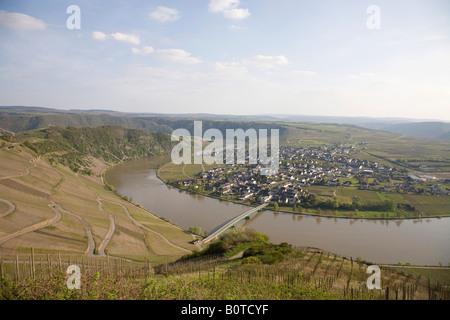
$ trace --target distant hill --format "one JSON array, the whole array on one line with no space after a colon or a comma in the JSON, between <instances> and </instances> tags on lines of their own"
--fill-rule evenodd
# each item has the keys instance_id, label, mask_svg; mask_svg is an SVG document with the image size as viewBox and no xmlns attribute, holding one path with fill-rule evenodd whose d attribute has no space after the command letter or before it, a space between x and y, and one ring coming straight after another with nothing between
<instances>
[{"instance_id":1,"label":"distant hill","mask_svg":"<svg viewBox=\"0 0 450 320\"><path fill-rule=\"evenodd\" d=\"M125 116L112 116L108 114L86 113L59 112L55 113L45 110L42 112L28 112L28 109L23 112L4 112L0 107L0 128L11 131L16 133L30 130L46 128L51 126L68 127L88 127L105 126L118 126L126 128L143 130L149 132L163 132L168 133L172 131L172 128L156 123L150 119L123 117Z\"/></svg>"},{"instance_id":2,"label":"distant hill","mask_svg":"<svg viewBox=\"0 0 450 320\"><path fill-rule=\"evenodd\" d=\"M280 136L287 133L281 123L285 122L314 123L352 125L374 130L379 130L411 136L427 138L432 138L450 140L450 123L438 121L422 121L413 119L401 118L340 117L330 116L288 115L283 114L277 115L225 115L201 113L201 114L131 113L108 110L61 110L49 108L20 106L0 107L0 130L16 132L45 128L52 126L66 127L70 126L74 127L119 126L125 128L142 130L148 132L160 132L169 133L178 128L187 128L193 135L193 120L203 120L203 130L214 128L221 130L224 135L226 129L234 129L241 128L245 130L252 128L280 129Z\"/></svg>"},{"instance_id":3,"label":"distant hill","mask_svg":"<svg viewBox=\"0 0 450 320\"><path fill-rule=\"evenodd\" d=\"M418 123L407 123L391 125L383 128L383 130L395 133L403 134L411 136L443 139L450 140L450 123L438 122L420 122Z\"/></svg>"},{"instance_id":4,"label":"distant hill","mask_svg":"<svg viewBox=\"0 0 450 320\"><path fill-rule=\"evenodd\" d=\"M217 116L204 114L168 115L123 113L114 111L90 110L85 111L79 110L69 110L65 111L46 108L22 107L0 107L0 129L17 133L29 130L41 129L56 126L64 128L67 127L87 127L110 126L117 126L130 129L135 129L150 132L161 132L171 134L175 129L182 128L189 130L193 136L194 120L202 120L203 127L203 131L212 128L219 129L225 137L226 129L241 129L246 130L250 128L257 129L280 129L280 135L286 134L287 130L279 122L279 120L271 120L262 121L263 118L250 116L246 117L238 116Z\"/></svg>"}]
</instances>

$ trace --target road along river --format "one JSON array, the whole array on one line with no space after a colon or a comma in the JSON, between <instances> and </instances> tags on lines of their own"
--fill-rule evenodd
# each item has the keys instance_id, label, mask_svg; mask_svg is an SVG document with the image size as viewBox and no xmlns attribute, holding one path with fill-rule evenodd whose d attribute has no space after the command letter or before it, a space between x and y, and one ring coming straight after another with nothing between
<instances>
[{"instance_id":1,"label":"road along river","mask_svg":"<svg viewBox=\"0 0 450 320\"><path fill-rule=\"evenodd\" d=\"M327 218L285 213L276 213L266 210L246 222L247 227L266 233L274 243L287 242L295 246L307 246L319 248L348 257L360 257L373 263L410 263L420 265L437 265L441 263L446 267L450 262L450 218L411 220L372 220ZM249 209L249 207L189 193L167 185L157 178L153 159L142 159L127 162L116 166L107 171L106 180L122 194L132 197L134 203L138 203L151 212L168 219L182 228L201 227L202 231L210 232L226 222Z\"/></svg>"}]
</instances>

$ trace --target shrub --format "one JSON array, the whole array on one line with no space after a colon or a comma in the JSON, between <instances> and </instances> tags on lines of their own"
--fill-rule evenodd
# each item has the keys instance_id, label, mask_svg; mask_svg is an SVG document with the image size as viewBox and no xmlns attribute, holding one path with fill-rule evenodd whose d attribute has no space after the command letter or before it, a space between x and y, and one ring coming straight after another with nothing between
<instances>
[{"instance_id":1,"label":"shrub","mask_svg":"<svg viewBox=\"0 0 450 320\"><path fill-rule=\"evenodd\" d=\"M208 255L209 254L222 254L226 252L227 251L227 247L225 242L221 241L217 241L219 242L213 242L209 247L202 251L202 254Z\"/></svg>"},{"instance_id":2,"label":"shrub","mask_svg":"<svg viewBox=\"0 0 450 320\"><path fill-rule=\"evenodd\" d=\"M284 261L284 256L281 252L277 251L271 251L273 252L269 252L264 255L259 257L263 264L273 264L278 263Z\"/></svg>"},{"instance_id":3,"label":"shrub","mask_svg":"<svg viewBox=\"0 0 450 320\"><path fill-rule=\"evenodd\" d=\"M286 243L282 243L278 245L270 244L263 244L254 246L246 250L243 255L245 257L258 257L262 263L267 264L273 264L284 261L285 256L290 255L293 251L292 246Z\"/></svg>"}]
</instances>

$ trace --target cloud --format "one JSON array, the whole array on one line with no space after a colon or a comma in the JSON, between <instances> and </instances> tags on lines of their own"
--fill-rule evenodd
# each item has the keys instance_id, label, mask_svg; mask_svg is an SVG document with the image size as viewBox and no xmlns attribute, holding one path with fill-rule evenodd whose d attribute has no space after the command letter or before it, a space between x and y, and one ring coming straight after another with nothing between
<instances>
[{"instance_id":1,"label":"cloud","mask_svg":"<svg viewBox=\"0 0 450 320\"><path fill-rule=\"evenodd\" d=\"M92 38L94 39L103 41L106 40L107 37L105 33L98 31L94 31L92 34Z\"/></svg>"},{"instance_id":2,"label":"cloud","mask_svg":"<svg viewBox=\"0 0 450 320\"><path fill-rule=\"evenodd\" d=\"M250 13L248 9L234 8L233 9L225 10L223 13L225 18L234 19L238 20L248 18L246 17L250 16Z\"/></svg>"},{"instance_id":3,"label":"cloud","mask_svg":"<svg viewBox=\"0 0 450 320\"><path fill-rule=\"evenodd\" d=\"M164 61L181 63L186 64L196 64L201 63L201 60L197 58L191 57L191 55L189 52L179 49L161 49L156 51L155 50L154 55L156 58Z\"/></svg>"},{"instance_id":4,"label":"cloud","mask_svg":"<svg viewBox=\"0 0 450 320\"><path fill-rule=\"evenodd\" d=\"M216 62L213 66L214 71L221 73L227 73L235 75L241 74L242 75L247 75L248 73L247 69L242 63L234 62Z\"/></svg>"},{"instance_id":5,"label":"cloud","mask_svg":"<svg viewBox=\"0 0 450 320\"><path fill-rule=\"evenodd\" d=\"M231 8L236 7L240 4L240 0L211 0L209 4L209 11L215 13L224 11Z\"/></svg>"},{"instance_id":6,"label":"cloud","mask_svg":"<svg viewBox=\"0 0 450 320\"><path fill-rule=\"evenodd\" d=\"M259 69L271 69L280 66L285 66L289 64L289 60L284 56L270 56L258 55L250 59L245 60L244 63Z\"/></svg>"},{"instance_id":7,"label":"cloud","mask_svg":"<svg viewBox=\"0 0 450 320\"><path fill-rule=\"evenodd\" d=\"M248 9L238 8L240 4L240 0L211 0L209 4L209 11L215 13L222 13L225 18L237 20L244 19L250 16L250 13Z\"/></svg>"},{"instance_id":8,"label":"cloud","mask_svg":"<svg viewBox=\"0 0 450 320\"><path fill-rule=\"evenodd\" d=\"M175 9L162 6L158 6L155 10L150 13L149 16L153 19L162 23L171 22L175 21L181 18L181 12Z\"/></svg>"},{"instance_id":9,"label":"cloud","mask_svg":"<svg viewBox=\"0 0 450 320\"><path fill-rule=\"evenodd\" d=\"M274 69L278 67L285 66L289 64L288 59L284 56L270 56L258 55L252 58L239 61L227 62L216 62L213 67L214 71L223 74L233 74L241 76L248 76L251 74L249 71L256 69L264 71ZM308 72L308 74L313 74L313 72Z\"/></svg>"},{"instance_id":10,"label":"cloud","mask_svg":"<svg viewBox=\"0 0 450 320\"><path fill-rule=\"evenodd\" d=\"M46 24L41 20L37 19L25 14L12 12L7 12L3 10L0 10L0 24L10 29L22 31L29 30L43 30L46 28Z\"/></svg>"},{"instance_id":11,"label":"cloud","mask_svg":"<svg viewBox=\"0 0 450 320\"><path fill-rule=\"evenodd\" d=\"M138 36L134 34L112 33L111 36L114 40L122 42L126 42L138 45L140 42L140 40Z\"/></svg>"},{"instance_id":12,"label":"cloud","mask_svg":"<svg viewBox=\"0 0 450 320\"><path fill-rule=\"evenodd\" d=\"M132 34L127 34L116 32L118 33L113 33L108 35L102 32L98 31L94 31L92 34L92 38L96 40L104 41L108 39L112 39L120 42L124 42L131 43L136 45L140 44L140 40L138 35Z\"/></svg>"},{"instance_id":13,"label":"cloud","mask_svg":"<svg viewBox=\"0 0 450 320\"><path fill-rule=\"evenodd\" d=\"M150 46L146 46L142 48L132 48L132 53L135 54L147 55L151 55L157 59L164 61L171 62L186 64L196 64L201 63L200 59L193 57L192 58L190 53L184 50L180 49L162 49L156 50Z\"/></svg>"},{"instance_id":14,"label":"cloud","mask_svg":"<svg viewBox=\"0 0 450 320\"><path fill-rule=\"evenodd\" d=\"M153 47L149 46L146 46L141 49L136 48L132 48L132 53L135 54L139 54L146 55L151 54L155 51Z\"/></svg>"}]
</instances>

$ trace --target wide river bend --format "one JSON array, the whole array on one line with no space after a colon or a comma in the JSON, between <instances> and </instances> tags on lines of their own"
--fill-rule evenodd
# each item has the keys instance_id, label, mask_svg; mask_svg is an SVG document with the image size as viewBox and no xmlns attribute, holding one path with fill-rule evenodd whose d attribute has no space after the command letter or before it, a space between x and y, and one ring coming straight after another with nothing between
<instances>
[{"instance_id":1,"label":"wide river bend","mask_svg":"<svg viewBox=\"0 0 450 320\"><path fill-rule=\"evenodd\" d=\"M450 262L450 218L410 220L372 220L327 218L285 213L276 213L266 210L246 222L247 227L266 233L274 243L287 242L295 246L307 246L319 248L348 257L361 258L376 263L410 263L420 265L437 265L441 263L446 267ZM127 162L116 166L107 171L105 179L123 194L132 197L134 203L138 203L151 212L171 220L182 228L201 227L203 231L211 232L220 225L247 210L248 207L187 192L168 186L157 177L153 159L141 159Z\"/></svg>"}]
</instances>

